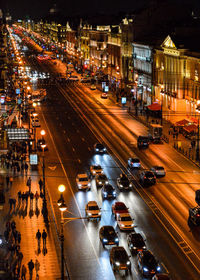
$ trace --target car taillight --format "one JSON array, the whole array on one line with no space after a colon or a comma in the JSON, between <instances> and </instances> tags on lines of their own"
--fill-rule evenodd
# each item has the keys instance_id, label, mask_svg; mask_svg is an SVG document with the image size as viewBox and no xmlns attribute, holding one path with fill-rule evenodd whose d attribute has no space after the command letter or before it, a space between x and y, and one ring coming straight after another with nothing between
<instances>
[{"instance_id":1,"label":"car taillight","mask_svg":"<svg viewBox=\"0 0 200 280\"><path fill-rule=\"evenodd\" d=\"M146 179L146 176L144 176L144 179Z\"/></svg>"},{"instance_id":2,"label":"car taillight","mask_svg":"<svg viewBox=\"0 0 200 280\"><path fill-rule=\"evenodd\" d=\"M200 216L200 214L195 215L198 217Z\"/></svg>"}]
</instances>

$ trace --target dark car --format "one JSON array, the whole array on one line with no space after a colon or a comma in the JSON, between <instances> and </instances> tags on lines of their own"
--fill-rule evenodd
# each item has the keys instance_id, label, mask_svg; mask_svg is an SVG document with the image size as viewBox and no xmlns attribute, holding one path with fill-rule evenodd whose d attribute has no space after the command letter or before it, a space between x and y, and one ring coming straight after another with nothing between
<instances>
[{"instance_id":1,"label":"dark car","mask_svg":"<svg viewBox=\"0 0 200 280\"><path fill-rule=\"evenodd\" d=\"M102 199L110 199L108 198L115 199L116 197L116 191L114 187L110 184L105 184L102 188Z\"/></svg>"},{"instance_id":2,"label":"dark car","mask_svg":"<svg viewBox=\"0 0 200 280\"><path fill-rule=\"evenodd\" d=\"M166 175L166 171L165 171L164 167L160 166L153 166L151 169L151 170L154 174L156 177L164 177Z\"/></svg>"},{"instance_id":3,"label":"dark car","mask_svg":"<svg viewBox=\"0 0 200 280\"><path fill-rule=\"evenodd\" d=\"M97 187L102 186L109 183L108 180L107 176L104 174L100 174L98 175L97 175L95 179L96 181L96 185Z\"/></svg>"},{"instance_id":4,"label":"dark car","mask_svg":"<svg viewBox=\"0 0 200 280\"><path fill-rule=\"evenodd\" d=\"M129 190L131 189L133 185L125 174L120 174L120 176L121 177L117 178L117 185L120 191L125 190Z\"/></svg>"},{"instance_id":5,"label":"dark car","mask_svg":"<svg viewBox=\"0 0 200 280\"><path fill-rule=\"evenodd\" d=\"M189 221L193 223L194 225L199 226L200 226L200 208L198 205L197 207L191 208L189 210Z\"/></svg>"},{"instance_id":6,"label":"dark car","mask_svg":"<svg viewBox=\"0 0 200 280\"><path fill-rule=\"evenodd\" d=\"M103 246L104 248L105 246L106 245L117 245L118 247L119 243L119 239L117 234L112 226L104 226L100 228L99 233L99 237L101 242Z\"/></svg>"},{"instance_id":7,"label":"dark car","mask_svg":"<svg viewBox=\"0 0 200 280\"><path fill-rule=\"evenodd\" d=\"M170 280L171 279L169 275L165 273L161 273L154 275L152 279L153 280Z\"/></svg>"},{"instance_id":8,"label":"dark car","mask_svg":"<svg viewBox=\"0 0 200 280\"><path fill-rule=\"evenodd\" d=\"M154 185L156 182L156 178L152 171L142 171L140 174L139 180L140 182L143 186L147 186Z\"/></svg>"},{"instance_id":9,"label":"dark car","mask_svg":"<svg viewBox=\"0 0 200 280\"><path fill-rule=\"evenodd\" d=\"M146 245L144 240L141 234L139 233L133 232L128 235L127 240L128 246L130 250L132 253L136 253L140 251L146 250Z\"/></svg>"},{"instance_id":10,"label":"dark car","mask_svg":"<svg viewBox=\"0 0 200 280\"><path fill-rule=\"evenodd\" d=\"M107 149L106 148L103 144L99 143L97 143L94 145L94 149L95 153L106 153Z\"/></svg>"},{"instance_id":11,"label":"dark car","mask_svg":"<svg viewBox=\"0 0 200 280\"><path fill-rule=\"evenodd\" d=\"M142 251L137 254L137 259L138 267L143 276L151 276L151 277L157 273L159 273L161 271L161 267L159 265L157 261L153 255L149 250L145 250L147 251Z\"/></svg>"},{"instance_id":12,"label":"dark car","mask_svg":"<svg viewBox=\"0 0 200 280\"><path fill-rule=\"evenodd\" d=\"M110 252L110 263L112 267L113 271L116 271L125 270L127 274L129 271L131 274L131 263L129 259L129 257L124 247L113 247Z\"/></svg>"},{"instance_id":13,"label":"dark car","mask_svg":"<svg viewBox=\"0 0 200 280\"><path fill-rule=\"evenodd\" d=\"M38 139L37 144L37 148L39 151L43 151L42 145L45 145L47 146L44 147L44 151L47 151L48 149L47 145L46 144L46 143L45 139Z\"/></svg>"},{"instance_id":14,"label":"dark car","mask_svg":"<svg viewBox=\"0 0 200 280\"><path fill-rule=\"evenodd\" d=\"M137 140L137 144L138 148L148 148L150 141L149 137L147 136L139 136Z\"/></svg>"},{"instance_id":15,"label":"dark car","mask_svg":"<svg viewBox=\"0 0 200 280\"><path fill-rule=\"evenodd\" d=\"M141 167L140 160L137 158L129 158L128 161L128 167L131 168L140 168Z\"/></svg>"}]
</instances>

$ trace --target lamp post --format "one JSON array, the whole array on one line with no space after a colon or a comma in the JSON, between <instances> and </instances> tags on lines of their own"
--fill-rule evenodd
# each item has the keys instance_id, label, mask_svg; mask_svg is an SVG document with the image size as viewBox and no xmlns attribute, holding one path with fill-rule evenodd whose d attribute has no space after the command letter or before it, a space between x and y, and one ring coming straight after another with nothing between
<instances>
[{"instance_id":1,"label":"lamp post","mask_svg":"<svg viewBox=\"0 0 200 280\"><path fill-rule=\"evenodd\" d=\"M44 152L46 145L44 141L41 145L42 151L42 160L43 158L42 165L43 181L43 211L44 211L43 213L44 217L47 213L46 197L46 191L45 176L45 157ZM39 133L42 135L42 139L44 140L43 136L47 133L43 130Z\"/></svg>"},{"instance_id":2,"label":"lamp post","mask_svg":"<svg viewBox=\"0 0 200 280\"><path fill-rule=\"evenodd\" d=\"M199 139L200 141L199 136L199 131L200 133L199 124L199 115L198 117L198 125L197 134L197 138L196 153L196 161L199 161ZM200 113L200 110L196 109L197 112Z\"/></svg>"}]
</instances>

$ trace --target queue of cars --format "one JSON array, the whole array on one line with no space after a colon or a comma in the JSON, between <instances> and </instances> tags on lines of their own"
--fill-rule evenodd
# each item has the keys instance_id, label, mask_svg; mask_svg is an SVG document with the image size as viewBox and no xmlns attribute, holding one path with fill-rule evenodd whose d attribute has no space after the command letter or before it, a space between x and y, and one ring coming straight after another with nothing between
<instances>
[{"instance_id":1,"label":"queue of cars","mask_svg":"<svg viewBox=\"0 0 200 280\"><path fill-rule=\"evenodd\" d=\"M170 279L167 274L162 274L160 265L152 253L152 252L147 249L146 241L140 233L135 232L134 228L136 227L133 219L129 211L129 209L124 202L117 201L112 204L111 212L116 221L116 225L120 231L129 232L127 236L127 244L129 249L132 254L137 255L137 260L138 268L142 275L154 279ZM131 273L131 264L130 257L125 248L119 245L119 239L118 232L110 225L103 225L99 231L99 239L104 249L107 246L112 246L110 253L110 263L113 271L125 271L126 274ZM76 181L78 189L83 189L91 190L91 183L90 178L95 178L97 188L101 187L102 200L107 199L116 199L117 195L116 189L110 184L108 179L104 172L100 164L90 166L90 175L89 177L86 173L77 175ZM151 170L140 172L140 181L144 186L147 182L153 184L156 182L156 177L163 176L165 175L165 170L158 166L153 166ZM87 219L101 221L101 210L96 201L89 201L85 207L85 214ZM133 187L131 180L126 174L122 173L117 180L117 186L120 191L125 190L129 191ZM128 158L128 168L135 168L139 170L141 166L140 160L135 158ZM98 142L94 147L95 154L96 153L104 154L106 151L106 147ZM154 276L158 278L152 278Z\"/></svg>"}]
</instances>

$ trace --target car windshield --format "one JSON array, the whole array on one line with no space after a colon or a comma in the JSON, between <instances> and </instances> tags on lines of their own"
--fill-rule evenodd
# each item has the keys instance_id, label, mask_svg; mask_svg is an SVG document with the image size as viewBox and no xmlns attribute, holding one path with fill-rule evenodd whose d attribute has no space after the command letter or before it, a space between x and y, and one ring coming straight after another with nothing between
<instances>
[{"instance_id":1,"label":"car windshield","mask_svg":"<svg viewBox=\"0 0 200 280\"><path fill-rule=\"evenodd\" d=\"M136 234L132 235L133 242L134 241L138 243L143 242L143 239L141 235L139 234Z\"/></svg>"},{"instance_id":2,"label":"car windshield","mask_svg":"<svg viewBox=\"0 0 200 280\"><path fill-rule=\"evenodd\" d=\"M115 256L117 259L126 260L127 259L127 255L125 251L123 250L116 250L115 252Z\"/></svg>"},{"instance_id":3,"label":"car windshield","mask_svg":"<svg viewBox=\"0 0 200 280\"><path fill-rule=\"evenodd\" d=\"M164 168L159 166L156 166L155 169L158 170L164 170Z\"/></svg>"},{"instance_id":4,"label":"car windshield","mask_svg":"<svg viewBox=\"0 0 200 280\"><path fill-rule=\"evenodd\" d=\"M114 229L110 228L106 231L109 235L114 235L115 233Z\"/></svg>"},{"instance_id":5,"label":"car windshield","mask_svg":"<svg viewBox=\"0 0 200 280\"><path fill-rule=\"evenodd\" d=\"M141 162L138 160L140 159L132 159L132 162L137 163Z\"/></svg>"},{"instance_id":6,"label":"car windshield","mask_svg":"<svg viewBox=\"0 0 200 280\"><path fill-rule=\"evenodd\" d=\"M107 179L106 175L101 175L97 178L100 180L107 180Z\"/></svg>"},{"instance_id":7,"label":"car windshield","mask_svg":"<svg viewBox=\"0 0 200 280\"><path fill-rule=\"evenodd\" d=\"M80 183L81 182L88 181L88 178L86 177L84 178L79 178Z\"/></svg>"},{"instance_id":8,"label":"car windshield","mask_svg":"<svg viewBox=\"0 0 200 280\"><path fill-rule=\"evenodd\" d=\"M106 191L113 191L113 187L110 185L106 185L104 189Z\"/></svg>"},{"instance_id":9,"label":"car windshield","mask_svg":"<svg viewBox=\"0 0 200 280\"><path fill-rule=\"evenodd\" d=\"M98 206L89 206L89 210L99 210Z\"/></svg>"},{"instance_id":10,"label":"car windshield","mask_svg":"<svg viewBox=\"0 0 200 280\"><path fill-rule=\"evenodd\" d=\"M131 217L129 216L125 217L121 217L121 221L132 221Z\"/></svg>"},{"instance_id":11,"label":"car windshield","mask_svg":"<svg viewBox=\"0 0 200 280\"><path fill-rule=\"evenodd\" d=\"M145 175L145 176L149 177L153 177L154 176L152 172L148 171L150 172L146 172Z\"/></svg>"},{"instance_id":12,"label":"car windshield","mask_svg":"<svg viewBox=\"0 0 200 280\"><path fill-rule=\"evenodd\" d=\"M144 257L144 262L148 265L152 265L150 266L155 265L157 264L155 258L152 256L148 256L150 255Z\"/></svg>"},{"instance_id":13,"label":"car windshield","mask_svg":"<svg viewBox=\"0 0 200 280\"><path fill-rule=\"evenodd\" d=\"M97 170L101 169L101 166L99 165L95 165L94 164L93 169Z\"/></svg>"},{"instance_id":14,"label":"car windshield","mask_svg":"<svg viewBox=\"0 0 200 280\"><path fill-rule=\"evenodd\" d=\"M123 204L119 204L118 206L118 203L115 207L116 210L122 210L127 209L125 205Z\"/></svg>"},{"instance_id":15,"label":"car windshield","mask_svg":"<svg viewBox=\"0 0 200 280\"><path fill-rule=\"evenodd\" d=\"M98 144L97 143L96 148L100 149L104 148L102 144Z\"/></svg>"}]
</instances>

